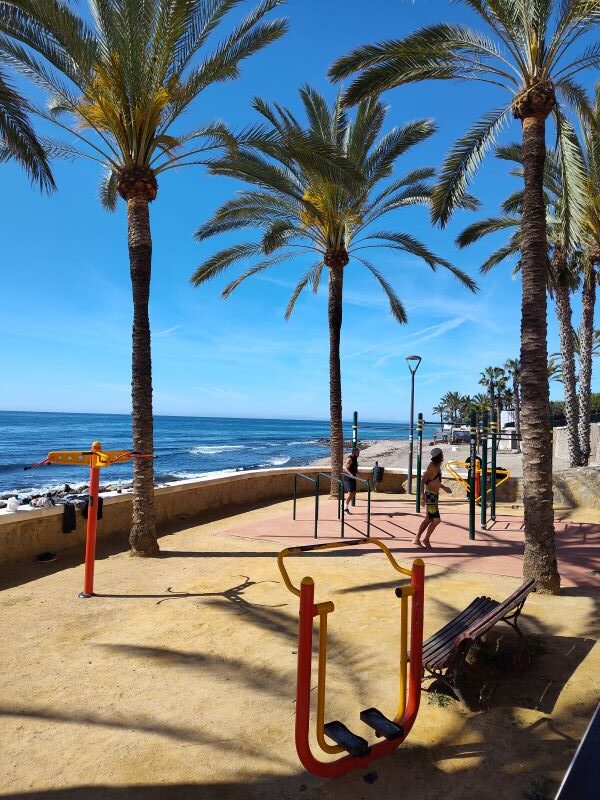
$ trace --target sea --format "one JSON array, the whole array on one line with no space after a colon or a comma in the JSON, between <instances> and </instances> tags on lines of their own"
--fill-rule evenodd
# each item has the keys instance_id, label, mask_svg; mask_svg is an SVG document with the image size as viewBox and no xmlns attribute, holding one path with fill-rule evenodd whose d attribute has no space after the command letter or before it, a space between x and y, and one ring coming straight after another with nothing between
<instances>
[{"instance_id":1,"label":"sea","mask_svg":"<svg viewBox=\"0 0 600 800\"><path fill-rule=\"evenodd\" d=\"M328 455L329 421L273 419L155 416L155 479L157 483L222 476L245 470L300 465L305 465ZM56 450L89 450L92 441L99 440L105 449L126 449L131 447L131 420L129 415L0 411L0 498L63 490L66 483L74 490L86 485L89 477L86 468L52 465L26 470L30 466L44 459L48 452ZM371 441L385 439L408 439L407 422L390 423L364 422L359 421L359 439ZM127 489L132 479L132 463L124 463L102 470L102 483ZM344 435L347 440L352 438L352 421L344 422Z\"/></svg>"}]
</instances>

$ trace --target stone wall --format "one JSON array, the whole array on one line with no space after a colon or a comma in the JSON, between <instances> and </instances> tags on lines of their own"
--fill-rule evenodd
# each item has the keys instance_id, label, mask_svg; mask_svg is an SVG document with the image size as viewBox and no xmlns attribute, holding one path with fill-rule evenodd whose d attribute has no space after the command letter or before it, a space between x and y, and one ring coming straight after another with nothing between
<instances>
[{"instance_id":1,"label":"stone wall","mask_svg":"<svg viewBox=\"0 0 600 800\"><path fill-rule=\"evenodd\" d=\"M322 467L306 467L250 471L216 479L185 481L156 489L155 497L158 530L181 521L199 519L204 513L217 510L223 514L264 501L291 499L294 472L301 469L304 474L315 476ZM32 560L36 555L45 551L58 552L77 546L83 554L86 522L79 511L76 512L77 528L70 534L62 534L62 507L0 514L0 563ZM98 524L98 539L115 538L125 550L128 546L127 538L131 519L131 494L104 496L104 517ZM573 497L583 506L598 508L598 490L594 495L593 486L598 486L598 470L582 477L590 488L576 488L577 479L560 472L555 490L564 492L556 498L558 503L572 508ZM386 469L378 491L392 493L405 493L406 474L398 470ZM522 497L521 480L512 478L497 491L497 502L519 502ZM453 487L453 498L460 499L466 496L464 488L448 477L444 481ZM309 481L298 481L298 496L310 496L314 490ZM322 480L319 487L322 494L329 493L329 481ZM358 477L370 478L370 470L361 470Z\"/></svg>"},{"instance_id":2,"label":"stone wall","mask_svg":"<svg viewBox=\"0 0 600 800\"><path fill-rule=\"evenodd\" d=\"M568 461L569 457L567 438L567 428L553 428L553 454L554 456ZM592 423L590 427L591 437L591 442L590 465L600 465L600 423Z\"/></svg>"},{"instance_id":3,"label":"stone wall","mask_svg":"<svg viewBox=\"0 0 600 800\"><path fill-rule=\"evenodd\" d=\"M155 502L159 530L178 521L197 518L207 511L234 509L270 500L291 499L293 490L293 476L296 469L315 477L322 468L314 467L250 471L220 478L181 482L156 489ZM45 551L59 552L77 545L83 549L85 541L86 523L80 511L76 512L77 529L68 534L62 534L62 507L8 513L0 512L0 563L28 560ZM127 540L131 519L132 494L104 496L103 519L98 522L97 539L117 537L125 549L128 545ZM396 471L387 471L379 488L386 492L402 492L406 476ZM311 482L298 480L298 496L309 496L314 490ZM329 481L321 480L320 485L321 494L329 493ZM360 477L370 478L370 472L365 471Z\"/></svg>"}]
</instances>

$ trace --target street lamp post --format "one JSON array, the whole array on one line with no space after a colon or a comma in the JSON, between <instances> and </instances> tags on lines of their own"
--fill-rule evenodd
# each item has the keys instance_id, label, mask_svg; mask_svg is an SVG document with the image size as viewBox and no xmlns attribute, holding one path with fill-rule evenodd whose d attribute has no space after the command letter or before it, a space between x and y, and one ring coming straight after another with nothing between
<instances>
[{"instance_id":1,"label":"street lamp post","mask_svg":"<svg viewBox=\"0 0 600 800\"><path fill-rule=\"evenodd\" d=\"M408 476L408 493L412 495L412 480L413 458L414 410L414 388L415 374L422 360L420 356L416 355L406 357L407 364L411 374L411 393L410 416L409 439L409 453Z\"/></svg>"}]
</instances>

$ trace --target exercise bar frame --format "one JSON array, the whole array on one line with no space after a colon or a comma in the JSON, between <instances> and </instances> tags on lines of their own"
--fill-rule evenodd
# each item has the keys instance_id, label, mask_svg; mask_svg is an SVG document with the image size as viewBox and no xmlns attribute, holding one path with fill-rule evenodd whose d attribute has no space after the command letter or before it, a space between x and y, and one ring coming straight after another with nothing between
<instances>
[{"instance_id":1,"label":"exercise bar frame","mask_svg":"<svg viewBox=\"0 0 600 800\"><path fill-rule=\"evenodd\" d=\"M338 777L354 769L365 768L373 761L388 755L401 745L414 725L420 705L422 665L424 585L424 563L421 558L414 559L411 571L399 566L387 546L378 539L360 539L287 548L278 554L278 566L284 582L289 591L299 598L299 624L295 734L296 749L302 765L311 773L324 778ZM395 588L396 596L401 599L400 620L399 699L393 723L401 728L401 735L371 745L363 755L347 755L330 762L321 761L312 754L309 735L312 686L311 680L314 618L319 617L319 635L316 738L321 749L328 754L339 754L345 750L341 746L329 744L325 738L325 708L327 633L327 616L336 609L332 601L314 604L315 584L310 576L303 577L299 588L292 584L283 559L292 555L320 550L358 546L367 542L380 548L396 571L411 578L410 584ZM410 634L410 662L408 662L408 598L412 599Z\"/></svg>"}]
</instances>

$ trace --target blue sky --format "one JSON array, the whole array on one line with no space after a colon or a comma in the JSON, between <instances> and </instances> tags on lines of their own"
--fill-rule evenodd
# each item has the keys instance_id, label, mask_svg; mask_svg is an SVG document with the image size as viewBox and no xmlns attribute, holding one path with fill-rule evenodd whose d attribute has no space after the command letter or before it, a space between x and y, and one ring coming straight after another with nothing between
<instances>
[{"instance_id":1,"label":"blue sky","mask_svg":"<svg viewBox=\"0 0 600 800\"><path fill-rule=\"evenodd\" d=\"M4 409L127 413L130 405L131 305L124 205L109 215L97 203L98 168L83 161L55 165L58 192L47 198L34 191L15 165L1 165L3 186L0 237L3 247L0 311L1 388L0 405ZM151 206L154 253L151 303L155 414L314 418L328 417L328 335L325 291L301 297L290 323L283 320L284 307L305 263L284 265L244 285L225 302L218 295L227 277L194 290L188 277L207 255L237 239L229 235L199 245L192 239L195 228L239 188L232 180L208 176L201 167L167 173L161 179L158 198ZM519 352L520 285L507 266L479 279L480 293L472 296L447 274L435 273L412 258L383 253L376 262L407 305L410 323L402 328L390 318L385 298L371 276L357 264L346 270L342 354L344 417L357 409L363 419L382 420L407 419L410 380L404 357L415 352L424 358L417 377L416 407L427 415L446 390L477 393L479 372L487 365L502 363ZM469 12L454 3L377 0L290 0L282 9L291 22L290 34L246 63L241 80L206 91L187 116L190 127L218 118L240 127L257 119L249 104L254 94L298 108L297 87L308 81L333 99L337 89L328 84L325 73L334 59L359 44L404 34L435 19L473 21ZM449 83L429 84L389 92L388 128L421 117L436 118L440 131L401 162L400 169L440 164L451 143L484 111L502 103L501 90ZM422 239L430 248L475 276L482 260L502 237L461 252L454 247L455 235L476 216L463 211L443 231L431 228L424 208L399 211L392 224ZM472 188L483 204L480 214L492 214L515 185L504 164L489 159ZM549 307L549 351L559 349L553 305ZM515 123L503 135L507 142L521 133ZM561 398L561 384L551 385L552 397ZM597 369L594 390L600 389ZM574 302L577 321L580 303Z\"/></svg>"}]
</instances>

